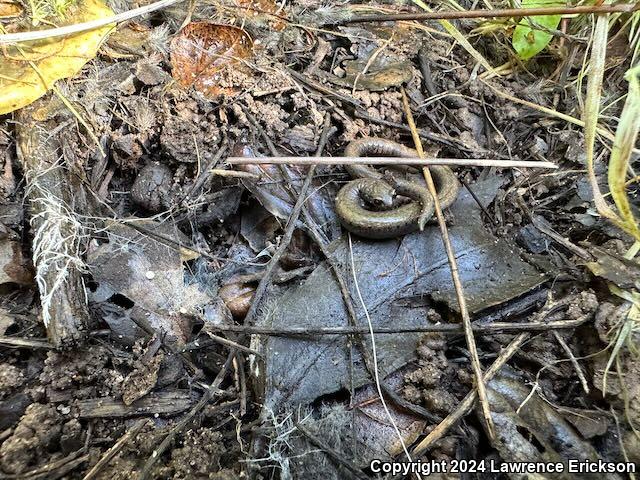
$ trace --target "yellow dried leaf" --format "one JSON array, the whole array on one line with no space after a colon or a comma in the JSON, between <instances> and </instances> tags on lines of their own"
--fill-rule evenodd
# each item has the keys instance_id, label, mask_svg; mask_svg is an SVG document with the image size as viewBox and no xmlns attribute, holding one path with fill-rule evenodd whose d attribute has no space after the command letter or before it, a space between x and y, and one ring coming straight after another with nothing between
<instances>
[{"instance_id":1,"label":"yellow dried leaf","mask_svg":"<svg viewBox=\"0 0 640 480\"><path fill-rule=\"evenodd\" d=\"M69 36L27 42L23 42L16 46L9 46L3 49L0 56L0 115L8 113L30 104L45 94L53 85L55 81L75 75L89 61L94 58L101 43L114 26L111 25ZM83 0L68 10L67 17L69 23L80 23L113 15L113 11L99 0Z\"/></svg>"}]
</instances>

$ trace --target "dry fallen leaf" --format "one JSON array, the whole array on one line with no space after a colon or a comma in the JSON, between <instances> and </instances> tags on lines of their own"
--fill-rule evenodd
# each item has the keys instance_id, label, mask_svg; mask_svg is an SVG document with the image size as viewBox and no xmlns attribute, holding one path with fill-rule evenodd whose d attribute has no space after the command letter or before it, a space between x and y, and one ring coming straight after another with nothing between
<instances>
[{"instance_id":1,"label":"dry fallen leaf","mask_svg":"<svg viewBox=\"0 0 640 480\"><path fill-rule=\"evenodd\" d=\"M196 283L189 283L185 277L183 261L194 256L185 258L184 253L170 244L163 243L161 238L174 239L174 243L185 244L189 241L168 222L160 223L149 220L144 221L138 220L135 225L149 233L143 233L115 222L110 223L106 231L108 240L89 252L87 258L89 269L98 286L91 299L96 302L107 301L117 294L129 300L133 305L127 309L127 314L138 323L142 322L155 330L163 332L165 342L176 345L184 345L191 334L192 323L189 316L216 304L216 300L201 290Z\"/></svg>"},{"instance_id":2,"label":"dry fallen leaf","mask_svg":"<svg viewBox=\"0 0 640 480\"><path fill-rule=\"evenodd\" d=\"M0 1L0 20L6 20L18 17L23 14L24 10L22 6L17 3L10 1Z\"/></svg>"},{"instance_id":3,"label":"dry fallen leaf","mask_svg":"<svg viewBox=\"0 0 640 480\"><path fill-rule=\"evenodd\" d=\"M2 50L0 58L0 115L8 113L28 105L45 94L57 80L73 76L90 60L95 57L99 45L113 27L106 26L97 29L69 36L21 43L17 46L10 46ZM69 9L66 19L66 23L80 23L113 15L113 11L99 0L84 0Z\"/></svg>"},{"instance_id":4,"label":"dry fallen leaf","mask_svg":"<svg viewBox=\"0 0 640 480\"><path fill-rule=\"evenodd\" d=\"M253 49L253 42L247 33L243 30L234 26L213 24L206 22L191 22L171 41L171 61L173 78L183 87L193 87L200 92L206 95L233 94L234 90L232 86L227 84L225 74L232 65L236 70L241 61L249 57Z\"/></svg>"}]
</instances>

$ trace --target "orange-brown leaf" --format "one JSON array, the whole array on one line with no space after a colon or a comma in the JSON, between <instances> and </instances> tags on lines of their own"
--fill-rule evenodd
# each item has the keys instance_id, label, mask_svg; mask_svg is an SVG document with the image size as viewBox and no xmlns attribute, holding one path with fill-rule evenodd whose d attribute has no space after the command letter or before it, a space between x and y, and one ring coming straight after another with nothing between
<instances>
[{"instance_id":1,"label":"orange-brown leaf","mask_svg":"<svg viewBox=\"0 0 640 480\"><path fill-rule=\"evenodd\" d=\"M10 1L0 1L0 19L8 19L18 17L23 13L24 9L17 3Z\"/></svg>"},{"instance_id":2,"label":"orange-brown leaf","mask_svg":"<svg viewBox=\"0 0 640 480\"><path fill-rule=\"evenodd\" d=\"M238 66L242 60L251 56L253 48L253 43L249 35L243 30L233 26L216 24L205 22L191 22L171 41L171 54L172 76L183 87L192 87L206 95L217 95L223 93L229 94L233 92L233 88L223 83L224 73L229 71L229 67Z\"/></svg>"}]
</instances>

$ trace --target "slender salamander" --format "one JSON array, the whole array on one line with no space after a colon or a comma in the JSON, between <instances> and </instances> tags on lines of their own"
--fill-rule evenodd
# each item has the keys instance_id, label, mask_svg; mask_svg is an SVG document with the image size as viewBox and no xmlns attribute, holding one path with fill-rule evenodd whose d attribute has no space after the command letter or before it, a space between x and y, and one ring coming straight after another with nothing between
<instances>
[{"instance_id":1,"label":"slender salamander","mask_svg":"<svg viewBox=\"0 0 640 480\"><path fill-rule=\"evenodd\" d=\"M396 237L423 228L434 214L434 202L425 184L382 174L369 165L347 165L346 169L354 180L342 187L335 199L336 212L343 226L354 234L371 239L383 239ZM350 142L345 151L345 156L353 157L376 156L389 156L411 158L419 157L415 150L390 140L368 137ZM434 179L441 208L446 208L452 204L458 196L460 185L452 170L444 166L431 166L430 170ZM404 205L396 205L395 198L397 194L413 199Z\"/></svg>"}]
</instances>

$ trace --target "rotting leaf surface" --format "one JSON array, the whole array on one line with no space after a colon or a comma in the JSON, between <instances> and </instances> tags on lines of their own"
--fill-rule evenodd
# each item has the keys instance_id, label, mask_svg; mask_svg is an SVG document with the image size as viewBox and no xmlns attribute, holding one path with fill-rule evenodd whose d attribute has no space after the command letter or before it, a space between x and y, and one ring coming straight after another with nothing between
<instances>
[{"instance_id":1,"label":"rotting leaf surface","mask_svg":"<svg viewBox=\"0 0 640 480\"><path fill-rule=\"evenodd\" d=\"M172 76L180 85L186 88L193 86L196 90L207 96L213 96L221 94L233 94L234 90L223 82L223 70L228 67L235 66L251 55L253 48L253 43L250 36L242 29L228 25L221 25L205 22L191 22L171 41L171 54Z\"/></svg>"}]
</instances>

